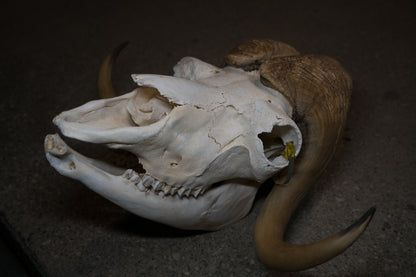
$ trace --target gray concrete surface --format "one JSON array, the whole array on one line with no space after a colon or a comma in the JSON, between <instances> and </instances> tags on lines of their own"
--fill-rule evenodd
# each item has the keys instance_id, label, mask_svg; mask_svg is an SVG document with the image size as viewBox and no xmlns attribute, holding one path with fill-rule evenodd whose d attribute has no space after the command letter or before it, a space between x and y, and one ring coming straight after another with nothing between
<instances>
[{"instance_id":1,"label":"gray concrete surface","mask_svg":"<svg viewBox=\"0 0 416 277\"><path fill-rule=\"evenodd\" d=\"M416 114L415 10L411 1L254 1L245 3L240 1L172 1L166 4L158 1L6 1L1 10L0 93L1 159L0 210L22 248L40 273L47 276L416 276L415 130ZM362 237L347 251L326 264L298 273L281 273L270 271L257 260L253 243L253 228L268 188L263 189L249 215L238 223L221 231L207 233L176 230L132 215L85 188L82 184L59 175L48 165L43 152L43 136L56 130L51 121L58 113L97 98L95 83L97 70L106 52L127 39L132 43L121 55L115 68L114 85L119 92L127 92L135 87L129 73L150 73L171 74L173 65L183 56L193 56L217 65L222 65L224 55L236 45L251 38L269 38L289 43L303 53L325 54L339 60L350 73L354 82L352 105L344 140L334 159L293 218L287 232L287 240L297 243L306 243L321 239L346 227L370 207L377 206L375 217ZM101 150L71 140L70 145L82 152L97 156Z\"/></svg>"}]
</instances>

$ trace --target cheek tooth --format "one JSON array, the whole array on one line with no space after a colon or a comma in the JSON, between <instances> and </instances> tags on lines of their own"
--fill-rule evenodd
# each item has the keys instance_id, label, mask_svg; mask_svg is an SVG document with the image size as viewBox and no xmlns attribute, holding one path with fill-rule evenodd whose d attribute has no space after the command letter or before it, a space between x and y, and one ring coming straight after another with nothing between
<instances>
[{"instance_id":1,"label":"cheek tooth","mask_svg":"<svg viewBox=\"0 0 416 277\"><path fill-rule=\"evenodd\" d=\"M163 191L165 195L169 195L171 191L171 187L167 185L165 185L165 188L164 186Z\"/></svg>"},{"instance_id":2,"label":"cheek tooth","mask_svg":"<svg viewBox=\"0 0 416 277\"><path fill-rule=\"evenodd\" d=\"M147 191L146 187L144 186L142 180L140 180L137 185L138 189L143 192Z\"/></svg>"},{"instance_id":3,"label":"cheek tooth","mask_svg":"<svg viewBox=\"0 0 416 277\"><path fill-rule=\"evenodd\" d=\"M197 198L199 195L202 189L203 188L198 188L194 190L193 191L192 193L195 198Z\"/></svg>"},{"instance_id":4,"label":"cheek tooth","mask_svg":"<svg viewBox=\"0 0 416 277\"><path fill-rule=\"evenodd\" d=\"M130 179L133 175L133 173L135 173L132 169L128 169L123 173L122 177L128 179Z\"/></svg>"},{"instance_id":5,"label":"cheek tooth","mask_svg":"<svg viewBox=\"0 0 416 277\"><path fill-rule=\"evenodd\" d=\"M155 181L152 185L152 186L154 190L154 191L158 192L162 190L163 186L163 185L164 184L159 181Z\"/></svg>"},{"instance_id":6,"label":"cheek tooth","mask_svg":"<svg viewBox=\"0 0 416 277\"><path fill-rule=\"evenodd\" d=\"M191 193L191 189L189 189L185 192L185 196L188 198L189 197Z\"/></svg>"},{"instance_id":7,"label":"cheek tooth","mask_svg":"<svg viewBox=\"0 0 416 277\"><path fill-rule=\"evenodd\" d=\"M149 175L145 174L142 179L142 182L143 184L148 190L152 188L152 184L154 183L154 179Z\"/></svg>"},{"instance_id":8,"label":"cheek tooth","mask_svg":"<svg viewBox=\"0 0 416 277\"><path fill-rule=\"evenodd\" d=\"M177 193L178 193L179 197L182 197L186 189L187 188L183 187L179 189Z\"/></svg>"},{"instance_id":9,"label":"cheek tooth","mask_svg":"<svg viewBox=\"0 0 416 277\"><path fill-rule=\"evenodd\" d=\"M175 195L179 188L180 187L172 187L171 190L171 195Z\"/></svg>"},{"instance_id":10,"label":"cheek tooth","mask_svg":"<svg viewBox=\"0 0 416 277\"><path fill-rule=\"evenodd\" d=\"M139 175L135 173L136 174L132 174L134 175L130 178L130 181L134 182L135 183L136 183L141 180L140 176Z\"/></svg>"}]
</instances>

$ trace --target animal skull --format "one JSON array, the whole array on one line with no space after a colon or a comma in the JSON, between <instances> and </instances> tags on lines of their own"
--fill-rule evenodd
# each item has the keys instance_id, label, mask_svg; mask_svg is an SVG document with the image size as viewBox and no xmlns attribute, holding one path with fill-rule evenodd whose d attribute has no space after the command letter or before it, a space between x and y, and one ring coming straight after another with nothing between
<instances>
[{"instance_id":1,"label":"animal skull","mask_svg":"<svg viewBox=\"0 0 416 277\"><path fill-rule=\"evenodd\" d=\"M237 221L249 211L259 185L287 165L288 161L280 155L286 142L293 142L298 153L301 147L301 132L290 117L293 109L280 93L261 84L258 71L248 72L231 67L219 68L194 58L185 57L174 68L174 76L132 74L132 78L140 87L123 96L93 101L57 116L54 121L65 136L88 142L105 144L112 148L127 150L135 154L146 173L136 172L132 169L119 169L88 159L71 149L56 135L48 136L46 141L47 157L51 164L62 174L81 181L93 190L124 208L140 216L180 228L214 230ZM57 147L66 150L63 154L56 152Z\"/></svg>"},{"instance_id":2,"label":"animal skull","mask_svg":"<svg viewBox=\"0 0 416 277\"><path fill-rule=\"evenodd\" d=\"M144 171L122 168L83 156L71 148L56 134L46 136L45 149L47 160L61 174L78 180L111 201L140 216L180 228L216 230L236 221L248 213L260 184L286 167L289 162L281 155L286 145L293 144L297 158L295 169L291 158L288 176L292 176L288 184L276 184L267 198L257 219L254 239L259 258L268 266L281 270L301 270L324 262L341 253L357 239L369 223L376 209L372 208L346 230L322 241L306 245L292 245L284 242L283 237L288 220L300 201L328 163L335 150L344 126L350 101L351 79L338 62L328 57L313 55L301 55L292 47L284 43L268 40L253 40L234 48L224 61L230 66L219 68L191 57L183 58L174 68L174 76L137 74L131 75L139 88L122 96L110 98L115 95L111 85L111 64L123 45L105 59L99 73L98 84L100 95L105 99L92 101L55 117L54 122L65 136L92 143L105 144L111 148L126 150L136 155Z\"/></svg>"}]
</instances>

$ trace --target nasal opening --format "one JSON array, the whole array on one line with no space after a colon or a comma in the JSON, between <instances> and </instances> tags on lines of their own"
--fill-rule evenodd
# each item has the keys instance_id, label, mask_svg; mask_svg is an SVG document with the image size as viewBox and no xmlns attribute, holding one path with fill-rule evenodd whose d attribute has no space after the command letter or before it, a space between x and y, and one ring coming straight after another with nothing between
<instances>
[{"instance_id":1,"label":"nasal opening","mask_svg":"<svg viewBox=\"0 0 416 277\"><path fill-rule=\"evenodd\" d=\"M136 95L129 101L127 105L127 109L132 119L137 126L144 126L152 124L160 120L168 114L172 110L174 106L168 100L168 99L161 95L156 88L148 87L140 87L137 91Z\"/></svg>"}]
</instances>

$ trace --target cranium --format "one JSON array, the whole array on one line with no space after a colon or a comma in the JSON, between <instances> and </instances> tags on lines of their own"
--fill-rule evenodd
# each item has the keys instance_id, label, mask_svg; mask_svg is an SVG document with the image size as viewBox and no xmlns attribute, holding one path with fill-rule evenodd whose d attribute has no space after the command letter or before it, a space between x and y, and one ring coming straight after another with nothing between
<instances>
[{"instance_id":1,"label":"cranium","mask_svg":"<svg viewBox=\"0 0 416 277\"><path fill-rule=\"evenodd\" d=\"M121 96L92 101L55 117L54 122L65 136L92 143L105 144L111 148L126 150L136 155L144 171L119 167L85 157L69 147L57 134L47 136L45 140L46 157L52 166L61 174L78 180L107 199L140 216L180 228L191 229L217 230L242 218L249 212L259 185L285 168L290 162L283 155L286 145L293 144L297 160L293 177L289 183L276 185L266 201L256 225L255 241L259 256L267 265L285 270L298 270L319 264L342 252L358 237L367 225L374 211L370 211L343 234L309 246L294 246L284 243L282 239L286 223L297 204L332 156L344 124L349 103L351 84L349 76L335 60L321 56L303 56L287 44L266 40L255 40L237 47L226 57L227 67L220 68L190 57L183 58L174 68L174 76L133 74L132 77L139 87L133 91ZM104 97L114 96L110 76L113 59L122 47L119 47L105 60L99 74L99 89ZM315 251L327 247L328 251Z\"/></svg>"}]
</instances>

